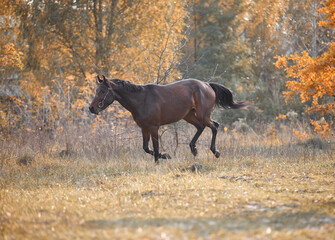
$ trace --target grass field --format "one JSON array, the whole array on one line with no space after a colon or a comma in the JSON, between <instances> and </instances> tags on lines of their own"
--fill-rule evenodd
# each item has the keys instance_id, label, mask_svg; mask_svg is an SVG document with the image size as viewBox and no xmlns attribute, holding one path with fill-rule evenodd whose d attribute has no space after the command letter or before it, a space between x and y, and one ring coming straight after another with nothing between
<instances>
[{"instance_id":1,"label":"grass field","mask_svg":"<svg viewBox=\"0 0 335 240\"><path fill-rule=\"evenodd\" d=\"M335 233L335 154L333 144L316 140L300 142L289 134L278 131L275 135L250 133L242 134L229 131L219 133L218 148L222 151L219 159L214 158L209 150L210 134L207 130L198 143L199 156L194 158L188 149L187 140L191 136L180 137L178 149L173 149L176 144L173 134L164 133L162 146L165 150L175 152L173 159L161 161L159 165L154 164L153 158L142 151L139 131L129 133L132 138L115 134L98 142L99 137L86 140L88 136L77 133L72 134L72 139L64 151L65 144L61 137L50 139L43 136L28 136L20 141L9 140L1 142L0 183L0 238L5 239L223 239L334 239Z\"/></svg>"}]
</instances>

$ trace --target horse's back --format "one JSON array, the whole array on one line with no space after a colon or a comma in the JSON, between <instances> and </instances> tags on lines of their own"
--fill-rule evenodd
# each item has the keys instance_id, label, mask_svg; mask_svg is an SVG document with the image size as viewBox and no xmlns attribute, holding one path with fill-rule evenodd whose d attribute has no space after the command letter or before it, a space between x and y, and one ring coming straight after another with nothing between
<instances>
[{"instance_id":1,"label":"horse's back","mask_svg":"<svg viewBox=\"0 0 335 240\"><path fill-rule=\"evenodd\" d=\"M180 101L180 100L189 101L193 101L192 97L197 97L208 98L212 99L214 97L215 99L215 93L208 83L195 79L186 79L174 82L164 85L156 85L152 84L146 85L149 91L162 97L168 97L171 101L175 100Z\"/></svg>"},{"instance_id":2,"label":"horse's back","mask_svg":"<svg viewBox=\"0 0 335 240\"><path fill-rule=\"evenodd\" d=\"M167 87L178 87L183 86L191 89L198 88L207 88L208 84L199 80L191 78L189 79L184 79L179 81L173 82L162 86Z\"/></svg>"},{"instance_id":3,"label":"horse's back","mask_svg":"<svg viewBox=\"0 0 335 240\"><path fill-rule=\"evenodd\" d=\"M150 96L150 100L159 110L160 120L160 124L166 124L178 121L186 116L190 111L195 110L199 115L203 115L209 113L213 109L215 100L215 93L208 83L203 82L199 80L193 79L187 79L175 82L164 85L154 85L150 84L145 86Z\"/></svg>"}]
</instances>

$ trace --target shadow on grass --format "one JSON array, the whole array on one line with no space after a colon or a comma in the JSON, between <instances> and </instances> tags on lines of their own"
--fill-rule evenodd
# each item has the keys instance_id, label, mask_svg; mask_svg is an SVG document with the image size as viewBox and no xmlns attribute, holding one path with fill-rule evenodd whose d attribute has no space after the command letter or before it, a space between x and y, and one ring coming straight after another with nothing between
<instances>
[{"instance_id":1,"label":"shadow on grass","mask_svg":"<svg viewBox=\"0 0 335 240\"><path fill-rule=\"evenodd\" d=\"M272 230L283 231L310 228L318 228L325 224L335 224L335 218L315 211L307 211L305 212L292 212L274 213L273 215L269 216L265 214L246 214L227 216L220 218L188 218L184 219L174 218L153 218L149 219L135 218L126 218L114 220L91 220L84 223L82 227L103 229L106 228L116 228L123 227L133 228L156 227L178 228L184 231L190 231L194 230L201 235L207 235L221 230L232 231L246 231L250 230L271 228Z\"/></svg>"}]
</instances>

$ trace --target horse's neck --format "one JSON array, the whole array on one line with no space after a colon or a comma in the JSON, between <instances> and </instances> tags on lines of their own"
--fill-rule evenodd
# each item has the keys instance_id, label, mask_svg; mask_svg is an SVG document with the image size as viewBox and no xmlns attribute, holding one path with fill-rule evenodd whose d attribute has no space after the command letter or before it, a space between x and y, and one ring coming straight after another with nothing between
<instances>
[{"instance_id":1,"label":"horse's neck","mask_svg":"<svg viewBox=\"0 0 335 240\"><path fill-rule=\"evenodd\" d=\"M130 92L123 89L118 91L117 92L119 96L116 100L125 108L133 114L136 114L140 107L140 105L143 101L144 97L144 93L142 92Z\"/></svg>"}]
</instances>

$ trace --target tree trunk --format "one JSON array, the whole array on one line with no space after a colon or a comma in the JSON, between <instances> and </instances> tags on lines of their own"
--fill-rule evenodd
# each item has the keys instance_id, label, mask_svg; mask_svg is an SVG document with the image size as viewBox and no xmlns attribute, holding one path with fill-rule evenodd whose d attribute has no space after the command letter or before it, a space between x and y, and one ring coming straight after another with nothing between
<instances>
[{"instance_id":1,"label":"tree trunk","mask_svg":"<svg viewBox=\"0 0 335 240\"><path fill-rule=\"evenodd\" d=\"M103 19L102 12L102 0L93 0L93 11L95 26L95 34L96 32L95 41L96 55L95 64L98 68L102 62L103 56L103 49L102 28L102 17Z\"/></svg>"},{"instance_id":2,"label":"tree trunk","mask_svg":"<svg viewBox=\"0 0 335 240\"><path fill-rule=\"evenodd\" d=\"M317 0L314 0L313 6L312 27L312 49L311 54L313 58L317 57L317 25L317 18L316 14L317 8Z\"/></svg>"}]
</instances>

